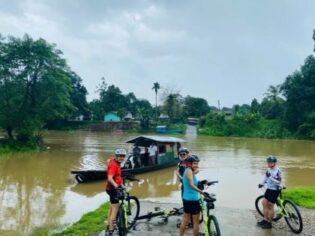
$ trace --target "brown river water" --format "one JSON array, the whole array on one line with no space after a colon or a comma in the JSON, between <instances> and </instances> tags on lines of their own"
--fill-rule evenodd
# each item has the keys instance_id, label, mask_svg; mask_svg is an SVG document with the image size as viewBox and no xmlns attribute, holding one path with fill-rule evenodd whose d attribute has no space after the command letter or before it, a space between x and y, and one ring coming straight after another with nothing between
<instances>
[{"instance_id":1,"label":"brown river water","mask_svg":"<svg viewBox=\"0 0 315 236\"><path fill-rule=\"evenodd\" d=\"M85 213L96 208L108 199L104 190L105 182L100 182L78 185L70 174L71 169L103 169L108 158L116 147L123 147L125 140L136 135L118 133L114 134L102 133L93 133L86 131L76 131L74 132L51 132L45 135L45 142L50 148L46 151L38 153L17 154L7 157L0 157L0 235L32 235L33 230L40 229L62 228L77 220ZM179 136L187 141L184 145L201 157L199 179L219 180L220 183L208 190L217 194L217 206L247 209L252 209L257 195L262 193L256 187L266 169L265 162L265 157L270 154L278 156L280 161L279 165L283 172L285 185L289 187L298 186L315 186L315 142L307 141L250 139L244 138L221 138L195 135L194 130L190 128L188 134ZM169 202L180 203L180 193L174 167L167 169L137 176L142 181L129 185L132 193L142 199Z\"/></svg>"}]
</instances>

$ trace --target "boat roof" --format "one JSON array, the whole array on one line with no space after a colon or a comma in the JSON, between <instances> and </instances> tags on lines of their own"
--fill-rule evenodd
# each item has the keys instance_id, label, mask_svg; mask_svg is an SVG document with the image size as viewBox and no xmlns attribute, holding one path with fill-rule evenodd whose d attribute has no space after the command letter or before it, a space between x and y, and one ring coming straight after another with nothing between
<instances>
[{"instance_id":1,"label":"boat roof","mask_svg":"<svg viewBox=\"0 0 315 236\"><path fill-rule=\"evenodd\" d=\"M165 143L178 143L185 142L185 140L179 138L167 136L154 136L147 135L143 136L139 136L135 138L131 139L125 142L128 143L137 143L138 145L142 145L147 146L151 145L152 142Z\"/></svg>"}]
</instances>

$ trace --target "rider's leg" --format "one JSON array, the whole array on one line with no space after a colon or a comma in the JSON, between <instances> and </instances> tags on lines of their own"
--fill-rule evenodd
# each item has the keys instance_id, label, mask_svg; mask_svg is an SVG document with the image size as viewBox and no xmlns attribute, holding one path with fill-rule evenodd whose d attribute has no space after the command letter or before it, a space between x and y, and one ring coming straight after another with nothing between
<instances>
[{"instance_id":1,"label":"rider's leg","mask_svg":"<svg viewBox=\"0 0 315 236\"><path fill-rule=\"evenodd\" d=\"M111 206L108 212L107 218L105 219L104 223L108 225L106 226L109 226L109 221L111 213Z\"/></svg>"},{"instance_id":2,"label":"rider's leg","mask_svg":"<svg viewBox=\"0 0 315 236\"><path fill-rule=\"evenodd\" d=\"M266 198L263 198L262 204L263 206L263 211L264 219L267 220L268 218L268 202Z\"/></svg>"},{"instance_id":3,"label":"rider's leg","mask_svg":"<svg viewBox=\"0 0 315 236\"><path fill-rule=\"evenodd\" d=\"M180 227L180 234L178 235L183 236L184 236L185 230L186 230L186 226L188 223L191 215L186 213L184 213Z\"/></svg>"},{"instance_id":4,"label":"rider's leg","mask_svg":"<svg viewBox=\"0 0 315 236\"><path fill-rule=\"evenodd\" d=\"M197 214L193 215L192 214L193 226L193 234L194 236L198 236L199 232L199 223L200 213Z\"/></svg>"},{"instance_id":5,"label":"rider's leg","mask_svg":"<svg viewBox=\"0 0 315 236\"><path fill-rule=\"evenodd\" d=\"M274 204L270 202L268 202L268 221L271 222L272 222L272 221L274 217L275 212L274 211Z\"/></svg>"},{"instance_id":6,"label":"rider's leg","mask_svg":"<svg viewBox=\"0 0 315 236\"><path fill-rule=\"evenodd\" d=\"M114 228L114 223L116 219L119 208L119 204L118 203L116 204L112 204L111 206L111 210L110 210L111 212L109 218L109 230L113 230Z\"/></svg>"}]
</instances>

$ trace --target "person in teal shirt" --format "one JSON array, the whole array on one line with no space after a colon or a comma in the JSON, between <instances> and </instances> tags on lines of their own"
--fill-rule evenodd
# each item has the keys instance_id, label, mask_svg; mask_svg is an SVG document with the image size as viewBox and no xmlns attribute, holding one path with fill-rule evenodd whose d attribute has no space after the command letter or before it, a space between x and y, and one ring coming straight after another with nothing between
<instances>
[{"instance_id":1,"label":"person in teal shirt","mask_svg":"<svg viewBox=\"0 0 315 236\"><path fill-rule=\"evenodd\" d=\"M192 155L187 158L188 167L186 168L182 178L183 190L183 197L184 213L182 221L180 227L180 236L184 236L186 227L192 217L193 225L193 235L198 236L199 232L199 219L201 210L200 201L200 194L204 193L198 187L198 181L196 175L198 173L199 165L199 159L196 155Z\"/></svg>"}]
</instances>

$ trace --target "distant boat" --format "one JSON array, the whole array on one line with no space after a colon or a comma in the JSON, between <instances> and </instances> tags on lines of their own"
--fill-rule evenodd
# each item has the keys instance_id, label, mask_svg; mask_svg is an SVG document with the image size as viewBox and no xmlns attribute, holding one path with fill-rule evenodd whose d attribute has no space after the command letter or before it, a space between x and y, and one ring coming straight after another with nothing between
<instances>
[{"instance_id":1,"label":"distant boat","mask_svg":"<svg viewBox=\"0 0 315 236\"><path fill-rule=\"evenodd\" d=\"M182 129L168 129L166 125L158 125L160 126L156 126L156 133L161 134L165 134L184 133L184 130Z\"/></svg>"},{"instance_id":2,"label":"distant boat","mask_svg":"<svg viewBox=\"0 0 315 236\"><path fill-rule=\"evenodd\" d=\"M197 125L199 121L199 119L197 118L193 118L191 117L187 119L187 123L190 125Z\"/></svg>"},{"instance_id":3,"label":"distant boat","mask_svg":"<svg viewBox=\"0 0 315 236\"><path fill-rule=\"evenodd\" d=\"M147 165L139 167L129 168L125 167L130 166L130 162L132 162L133 156L129 155L126 161L125 161L126 166L122 169L123 173L126 172L132 174L138 174L155 171L162 169L171 167L177 165L178 159L177 152L181 145L184 140L179 138L164 136L140 136L127 141L126 143L132 144L136 144L145 152L141 152L141 157L139 158L143 160L148 159L148 155L144 150L148 148L153 142L157 144L158 148L158 164L154 165ZM82 183L95 181L102 180L106 180L107 176L107 170L75 170L70 173L74 175L78 183Z\"/></svg>"}]
</instances>

